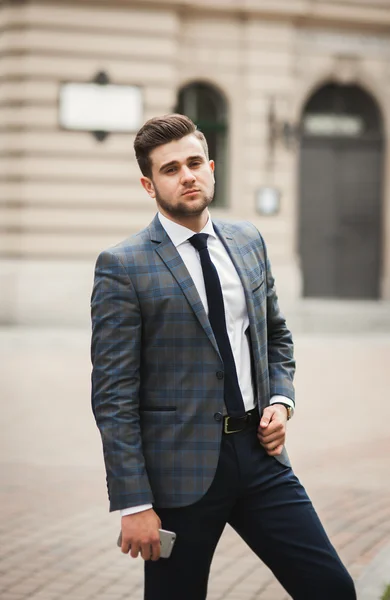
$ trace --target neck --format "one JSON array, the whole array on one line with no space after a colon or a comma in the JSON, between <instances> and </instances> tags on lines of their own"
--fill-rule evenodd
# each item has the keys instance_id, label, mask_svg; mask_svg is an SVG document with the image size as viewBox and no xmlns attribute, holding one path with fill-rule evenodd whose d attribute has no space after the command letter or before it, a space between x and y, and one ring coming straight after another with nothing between
<instances>
[{"instance_id":1,"label":"neck","mask_svg":"<svg viewBox=\"0 0 390 600\"><path fill-rule=\"evenodd\" d=\"M203 229L207 222L209 218L209 213L206 208L201 214L197 215L192 215L174 216L168 213L163 209L159 206L159 210L166 218L195 232L195 233L199 233Z\"/></svg>"}]
</instances>

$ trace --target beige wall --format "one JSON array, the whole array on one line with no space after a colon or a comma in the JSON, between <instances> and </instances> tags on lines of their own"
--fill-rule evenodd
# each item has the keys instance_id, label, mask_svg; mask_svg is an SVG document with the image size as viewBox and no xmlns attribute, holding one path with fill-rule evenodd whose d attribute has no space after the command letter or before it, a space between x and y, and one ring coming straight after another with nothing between
<instances>
[{"instance_id":1,"label":"beige wall","mask_svg":"<svg viewBox=\"0 0 390 600\"><path fill-rule=\"evenodd\" d=\"M129 218L133 229L145 221L137 213L149 204L137 183L138 170L132 155L132 136L113 135L102 145L89 134L59 131L58 122L58 94L60 81L89 81L100 70L106 70L114 82L138 84L143 88L145 117L171 109L175 96L176 75L175 58L177 51L176 36L179 19L171 12L83 9L79 7L65 8L32 4L3 10L7 26L2 38L2 47L7 50L0 67L2 75L7 74L7 81L2 86L2 103L0 118L10 129L5 138L8 154L5 165L9 179L1 195L8 198L10 206L5 214L6 222L13 232L8 235L5 250L15 255L66 257L92 256L99 249L127 234Z\"/></svg>"},{"instance_id":2,"label":"beige wall","mask_svg":"<svg viewBox=\"0 0 390 600\"><path fill-rule=\"evenodd\" d=\"M258 224L269 244L282 296L288 301L300 294L299 258L297 254L297 170L298 150L288 151L279 140L272 169L269 164L267 116L271 97L275 102L277 118L297 123L309 93L327 79L358 81L373 92L382 108L389 136L389 73L390 38L383 35L382 26L390 23L390 3L378 0L367 5L359 1L307 3L277 0L247 3L248 11L236 14L234 2L222 2L198 4L199 9L182 8L186 2L120 2L95 5L91 0L66 7L66 3L11 3L0 8L0 231L0 320L4 322L86 323L94 259L99 251L149 223L156 209L138 183L138 171L132 151L133 135L111 135L102 145L91 134L60 131L58 124L58 94L61 81L90 81L99 69L107 72L112 82L142 86L145 118L173 110L179 86L194 80L210 81L224 93L229 107L229 210L213 212L228 219L247 218ZM278 185L282 192L282 207L278 217L259 218L254 209L255 189L264 184ZM383 295L390 299L390 247L384 247ZM386 239L390 239L390 184L387 180L384 191ZM337 32L348 22L348 33L341 35Z\"/></svg>"}]
</instances>

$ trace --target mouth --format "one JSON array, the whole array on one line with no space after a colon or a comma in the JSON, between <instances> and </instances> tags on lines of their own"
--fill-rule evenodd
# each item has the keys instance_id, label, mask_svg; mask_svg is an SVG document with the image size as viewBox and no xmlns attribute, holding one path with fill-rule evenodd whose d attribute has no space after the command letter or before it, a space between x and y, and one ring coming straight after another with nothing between
<instances>
[{"instance_id":1,"label":"mouth","mask_svg":"<svg viewBox=\"0 0 390 600\"><path fill-rule=\"evenodd\" d=\"M191 189L193 190L188 190L188 191L183 193L182 195L187 196L191 195L195 195L195 194L199 193L200 190L196 189Z\"/></svg>"}]
</instances>

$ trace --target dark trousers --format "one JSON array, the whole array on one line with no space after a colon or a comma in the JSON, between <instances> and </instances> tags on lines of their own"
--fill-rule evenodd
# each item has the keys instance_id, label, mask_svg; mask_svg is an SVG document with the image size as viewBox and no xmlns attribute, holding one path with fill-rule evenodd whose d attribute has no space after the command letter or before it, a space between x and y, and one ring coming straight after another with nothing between
<instances>
[{"instance_id":1,"label":"dark trousers","mask_svg":"<svg viewBox=\"0 0 390 600\"><path fill-rule=\"evenodd\" d=\"M258 442L255 429L249 429L242 432L223 436L219 462L215 478L209 490L197 503L181 508L155 508L161 519L163 528L177 533L177 539L170 558L145 562L145 600L205 600L210 567L215 548L227 522L231 525L261 560L267 565L294 600L357 600L353 582L329 540L305 491L291 469L283 466L274 458L268 456Z\"/></svg>"}]
</instances>

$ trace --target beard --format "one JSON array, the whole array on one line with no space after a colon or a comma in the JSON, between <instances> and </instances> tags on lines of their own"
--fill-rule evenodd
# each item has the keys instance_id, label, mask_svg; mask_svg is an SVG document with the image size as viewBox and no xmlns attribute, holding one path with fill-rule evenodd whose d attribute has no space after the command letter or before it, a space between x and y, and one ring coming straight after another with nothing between
<instances>
[{"instance_id":1,"label":"beard","mask_svg":"<svg viewBox=\"0 0 390 600\"><path fill-rule=\"evenodd\" d=\"M198 199L187 202L183 196L183 200L174 205L160 194L155 185L154 185L156 196L156 202L162 209L172 217L180 218L200 215L212 202L214 195L214 185L209 195L199 191L199 197Z\"/></svg>"}]
</instances>

